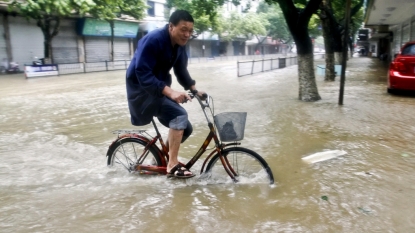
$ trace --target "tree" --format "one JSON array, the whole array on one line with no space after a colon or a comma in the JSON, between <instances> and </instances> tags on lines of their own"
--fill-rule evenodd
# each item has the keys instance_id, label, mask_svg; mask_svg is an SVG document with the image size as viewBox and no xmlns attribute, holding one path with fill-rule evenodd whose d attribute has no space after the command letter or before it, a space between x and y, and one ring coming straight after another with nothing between
<instances>
[{"instance_id":1,"label":"tree","mask_svg":"<svg viewBox=\"0 0 415 233\"><path fill-rule=\"evenodd\" d=\"M340 33L333 33L338 30L337 25L333 22L335 21L333 12L331 2L330 0L323 0L321 6L322 10L319 15L321 22L322 28L325 47L325 64L326 62L325 71L325 81L334 81L336 76L335 71L335 67L334 46L335 44L340 45L342 44L335 41L341 41Z\"/></svg>"},{"instance_id":2,"label":"tree","mask_svg":"<svg viewBox=\"0 0 415 233\"><path fill-rule=\"evenodd\" d=\"M264 36L267 34L266 27L269 26L269 22L266 19L264 14L259 14L251 12L246 14L239 14L235 12L232 12L229 18L222 18L221 23L221 31L219 32L221 39L226 41L230 41L234 39L239 39L243 38L246 40L250 40L254 35L260 42L260 36Z\"/></svg>"},{"instance_id":3,"label":"tree","mask_svg":"<svg viewBox=\"0 0 415 233\"><path fill-rule=\"evenodd\" d=\"M74 15L82 15L90 11L96 4L91 0L52 0L32 1L34 0L24 1L14 0L9 4L9 9L13 11L14 10L21 14L29 20L32 19L36 21L37 25L41 29L44 36L44 59L50 59L53 63L52 40L59 32L60 22L62 18Z\"/></svg>"},{"instance_id":4,"label":"tree","mask_svg":"<svg viewBox=\"0 0 415 233\"><path fill-rule=\"evenodd\" d=\"M326 57L325 81L334 81L335 75L334 67L336 60L339 65L341 62L340 55L343 51L343 44L342 42L345 37L344 33L345 9L344 8L345 0L324 0L320 6L320 11L319 16L321 21L325 43ZM360 27L363 21L363 13L362 8L364 1L362 0L354 0L351 12L351 21L350 34L346 36L347 39L354 36ZM353 53L353 38L349 43L351 54Z\"/></svg>"},{"instance_id":5,"label":"tree","mask_svg":"<svg viewBox=\"0 0 415 233\"><path fill-rule=\"evenodd\" d=\"M214 32L220 31L219 14L218 16L219 9L225 2L225 0L167 0L167 7L170 9L176 8L175 9L187 10L191 14L194 19L194 23L195 37L196 37L206 31L211 30Z\"/></svg>"},{"instance_id":6,"label":"tree","mask_svg":"<svg viewBox=\"0 0 415 233\"><path fill-rule=\"evenodd\" d=\"M295 5L293 0L265 0L269 3L278 3L282 11L287 24L290 31L296 44L297 49L298 61L299 85L299 99L303 101L316 101L321 99L320 95L319 95L315 79L314 67L313 48L312 42L309 34L308 27L311 17L317 10L322 0L315 0L301 1L304 3L304 7L298 7Z\"/></svg>"},{"instance_id":7,"label":"tree","mask_svg":"<svg viewBox=\"0 0 415 233\"><path fill-rule=\"evenodd\" d=\"M293 39L290 33L282 12L278 5L274 4L268 5L268 4L264 2L260 2L257 9L257 13L264 13L265 15L266 20L268 21L268 25L266 26L267 34L265 35L272 37L273 39L281 41L283 44L287 44L291 49L291 44L293 40Z\"/></svg>"},{"instance_id":8,"label":"tree","mask_svg":"<svg viewBox=\"0 0 415 233\"><path fill-rule=\"evenodd\" d=\"M268 4L278 3L283 13L287 25L297 46L299 78L299 99L305 101L315 101L321 99L318 93L314 72L313 47L309 33L308 28L312 15L317 11L318 7L322 0L309 0L295 1L304 4L304 7L297 7L292 0L265 0ZM200 18L203 20L203 16L216 17L212 19L212 23L217 23L217 14L219 7L223 5L225 1L223 0L168 0L168 6L187 10L196 18L195 27L203 32L203 26L197 25L197 19ZM231 0L236 5L240 4L240 0Z\"/></svg>"},{"instance_id":9,"label":"tree","mask_svg":"<svg viewBox=\"0 0 415 233\"><path fill-rule=\"evenodd\" d=\"M90 14L94 17L103 20L107 21L110 25L111 31L111 61L114 61L114 21L122 16L129 16L137 20L142 19L145 15L145 10L148 8L142 0L93 0L96 4L94 8L91 9Z\"/></svg>"}]
</instances>

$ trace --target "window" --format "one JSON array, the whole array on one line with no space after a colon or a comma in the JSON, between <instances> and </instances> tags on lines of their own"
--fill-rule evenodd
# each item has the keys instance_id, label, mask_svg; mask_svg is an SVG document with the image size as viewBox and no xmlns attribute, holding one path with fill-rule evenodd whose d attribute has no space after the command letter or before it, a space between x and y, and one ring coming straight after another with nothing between
<instances>
[{"instance_id":1,"label":"window","mask_svg":"<svg viewBox=\"0 0 415 233\"><path fill-rule=\"evenodd\" d=\"M152 1L147 1L147 5L150 7L147 9L147 13L149 17L150 16L154 17L155 15L155 3Z\"/></svg>"},{"instance_id":2,"label":"window","mask_svg":"<svg viewBox=\"0 0 415 233\"><path fill-rule=\"evenodd\" d=\"M402 51L402 55L415 55L415 44L409 44L409 45L405 47Z\"/></svg>"}]
</instances>

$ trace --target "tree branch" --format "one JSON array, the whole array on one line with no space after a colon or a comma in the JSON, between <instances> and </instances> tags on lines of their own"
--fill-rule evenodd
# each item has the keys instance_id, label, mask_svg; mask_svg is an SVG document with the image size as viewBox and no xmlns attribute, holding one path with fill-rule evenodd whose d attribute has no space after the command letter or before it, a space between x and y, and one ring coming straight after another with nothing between
<instances>
[{"instance_id":1,"label":"tree branch","mask_svg":"<svg viewBox=\"0 0 415 233\"><path fill-rule=\"evenodd\" d=\"M350 16L351 17L355 15L360 10L364 3L364 0L360 0L360 1L357 5L352 8Z\"/></svg>"},{"instance_id":2,"label":"tree branch","mask_svg":"<svg viewBox=\"0 0 415 233\"><path fill-rule=\"evenodd\" d=\"M55 37L59 32L60 22L60 18L58 17L54 17L56 22L53 28L53 31L51 35L51 38Z\"/></svg>"},{"instance_id":3,"label":"tree branch","mask_svg":"<svg viewBox=\"0 0 415 233\"><path fill-rule=\"evenodd\" d=\"M310 0L307 4L303 11L300 14L300 19L298 20L302 21L305 20L309 21L312 15L313 14L318 10L320 5L322 1L323 0Z\"/></svg>"}]
</instances>

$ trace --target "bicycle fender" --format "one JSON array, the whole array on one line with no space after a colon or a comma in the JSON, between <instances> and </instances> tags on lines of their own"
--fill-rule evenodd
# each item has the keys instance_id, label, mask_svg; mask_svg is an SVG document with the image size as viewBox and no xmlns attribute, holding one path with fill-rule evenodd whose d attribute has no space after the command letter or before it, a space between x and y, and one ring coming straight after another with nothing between
<instances>
[{"instance_id":1,"label":"bicycle fender","mask_svg":"<svg viewBox=\"0 0 415 233\"><path fill-rule=\"evenodd\" d=\"M149 139L141 135L135 134L122 134L124 135L120 135L109 145L109 149L110 148L118 142L125 138L136 138L141 140L147 143L151 142L150 141Z\"/></svg>"}]
</instances>

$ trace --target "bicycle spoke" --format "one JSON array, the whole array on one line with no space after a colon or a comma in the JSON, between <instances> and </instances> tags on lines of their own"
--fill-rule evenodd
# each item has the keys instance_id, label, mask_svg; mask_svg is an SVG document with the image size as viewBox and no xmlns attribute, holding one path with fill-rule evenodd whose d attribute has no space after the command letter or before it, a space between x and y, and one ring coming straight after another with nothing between
<instances>
[{"instance_id":1,"label":"bicycle spoke","mask_svg":"<svg viewBox=\"0 0 415 233\"><path fill-rule=\"evenodd\" d=\"M232 149L225 150L223 154L227 164L227 168L235 174L235 178L237 182L246 183L273 183L273 178L272 173L265 161L257 154L254 152L244 148L230 148ZM211 172L213 177L217 182L221 182L229 180L229 176L225 170L218 155L210 161L206 169L207 172Z\"/></svg>"},{"instance_id":2,"label":"bicycle spoke","mask_svg":"<svg viewBox=\"0 0 415 233\"><path fill-rule=\"evenodd\" d=\"M123 169L126 169L131 172L135 170L134 165L138 164L148 165L159 166L161 163L160 159L156 153L150 148L146 149L147 143L138 139L134 138L127 138L125 139L120 139L120 143L114 143L114 146L109 148L108 153L108 162L107 162L109 166L119 167Z\"/></svg>"},{"instance_id":3,"label":"bicycle spoke","mask_svg":"<svg viewBox=\"0 0 415 233\"><path fill-rule=\"evenodd\" d=\"M127 155L127 154L124 147L126 145L121 144L120 146L123 152L120 152L124 157L126 160L127 165L130 161L130 164L135 162L128 156ZM134 158L137 158L136 153L135 155L134 145L132 144L133 149L135 157L134 155ZM130 142L129 144L131 144Z\"/></svg>"}]
</instances>

